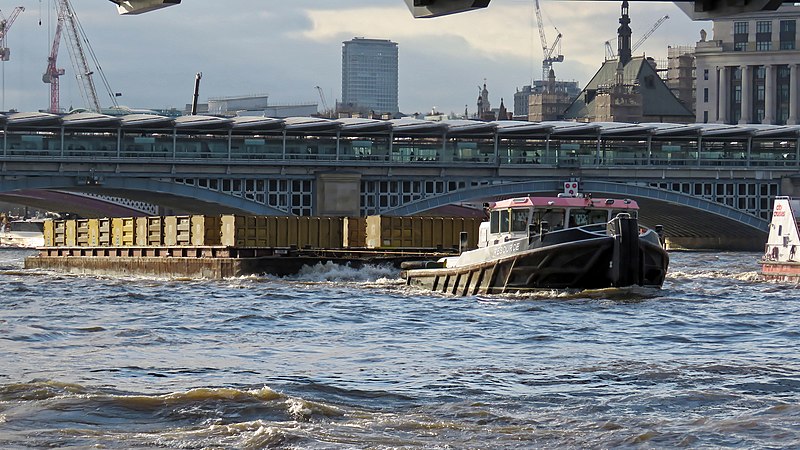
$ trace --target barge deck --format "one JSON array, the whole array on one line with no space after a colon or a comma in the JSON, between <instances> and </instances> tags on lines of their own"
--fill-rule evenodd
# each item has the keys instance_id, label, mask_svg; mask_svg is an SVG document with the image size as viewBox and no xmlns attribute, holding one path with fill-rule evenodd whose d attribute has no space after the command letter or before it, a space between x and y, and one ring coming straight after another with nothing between
<instances>
[{"instance_id":1,"label":"barge deck","mask_svg":"<svg viewBox=\"0 0 800 450\"><path fill-rule=\"evenodd\" d=\"M44 247L39 249L39 254L25 258L25 269L43 269L82 275L134 275L181 278L219 279L263 274L283 276L296 274L305 266L329 263L358 267L368 264L398 267L405 261L426 260L455 254L455 250L451 251L435 249L306 249L284 248L236 248L217 246L199 247Z\"/></svg>"}]
</instances>

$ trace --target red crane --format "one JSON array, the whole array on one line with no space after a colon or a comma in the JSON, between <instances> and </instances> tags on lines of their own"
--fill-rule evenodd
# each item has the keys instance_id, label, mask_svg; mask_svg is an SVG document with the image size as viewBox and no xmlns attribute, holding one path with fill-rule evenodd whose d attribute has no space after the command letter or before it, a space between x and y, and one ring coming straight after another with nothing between
<instances>
[{"instance_id":1,"label":"red crane","mask_svg":"<svg viewBox=\"0 0 800 450\"><path fill-rule=\"evenodd\" d=\"M17 6L12 12L9 18L5 19L0 12L0 60L7 61L10 59L10 49L6 45L6 36L12 25L20 13L26 9L21 6Z\"/></svg>"},{"instance_id":2,"label":"red crane","mask_svg":"<svg viewBox=\"0 0 800 450\"><path fill-rule=\"evenodd\" d=\"M66 29L67 42L70 46L69 51L75 73L81 88L80 92L87 108L96 112L101 110L93 77L95 71L90 67L87 55L91 56L94 65L108 93L113 105L117 106L116 96L121 95L113 93L95 55L69 0L57 0L57 11L58 21L51 52L48 58L48 65L42 81L51 85L51 96L50 111L54 113L60 112L59 101L59 77L65 73L64 69L58 69L56 65L62 30Z\"/></svg>"},{"instance_id":3,"label":"red crane","mask_svg":"<svg viewBox=\"0 0 800 450\"><path fill-rule=\"evenodd\" d=\"M63 17L59 8L56 30L50 54L48 58L48 66L42 78L44 83L50 84L50 113L60 113L59 98L59 77L66 72L63 68L59 69L56 65L63 26Z\"/></svg>"}]
</instances>

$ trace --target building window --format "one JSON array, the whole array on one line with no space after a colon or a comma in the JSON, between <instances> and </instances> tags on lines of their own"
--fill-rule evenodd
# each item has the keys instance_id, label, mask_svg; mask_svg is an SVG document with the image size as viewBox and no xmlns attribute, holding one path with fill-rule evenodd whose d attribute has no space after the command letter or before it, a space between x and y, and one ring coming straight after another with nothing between
<instances>
[{"instance_id":1,"label":"building window","mask_svg":"<svg viewBox=\"0 0 800 450\"><path fill-rule=\"evenodd\" d=\"M708 123L709 117L709 112L707 111L703 111L703 123Z\"/></svg>"},{"instance_id":2,"label":"building window","mask_svg":"<svg viewBox=\"0 0 800 450\"><path fill-rule=\"evenodd\" d=\"M709 80L709 69L704 69L704 73L703 71L704 76L704 80Z\"/></svg>"},{"instance_id":3,"label":"building window","mask_svg":"<svg viewBox=\"0 0 800 450\"><path fill-rule=\"evenodd\" d=\"M742 72L740 67L735 67L731 69L731 76L729 88L729 92L731 93L728 113L729 113L729 124L737 124L741 116L742 82Z\"/></svg>"},{"instance_id":4,"label":"building window","mask_svg":"<svg viewBox=\"0 0 800 450\"><path fill-rule=\"evenodd\" d=\"M787 124L789 113L790 76L790 69L788 65L778 65L776 72L776 112L775 123L781 125Z\"/></svg>"},{"instance_id":5,"label":"building window","mask_svg":"<svg viewBox=\"0 0 800 450\"><path fill-rule=\"evenodd\" d=\"M703 93L703 99L704 103L708 103L709 99L709 90L708 88L704 88Z\"/></svg>"},{"instance_id":6,"label":"building window","mask_svg":"<svg viewBox=\"0 0 800 450\"><path fill-rule=\"evenodd\" d=\"M794 50L796 47L796 20L780 20L780 44L779 48L782 50Z\"/></svg>"},{"instance_id":7,"label":"building window","mask_svg":"<svg viewBox=\"0 0 800 450\"><path fill-rule=\"evenodd\" d=\"M767 51L771 50L772 32L772 21L756 21L756 51Z\"/></svg>"},{"instance_id":8,"label":"building window","mask_svg":"<svg viewBox=\"0 0 800 450\"><path fill-rule=\"evenodd\" d=\"M749 22L734 22L734 51L745 51L747 48L747 43L749 39Z\"/></svg>"},{"instance_id":9,"label":"building window","mask_svg":"<svg viewBox=\"0 0 800 450\"><path fill-rule=\"evenodd\" d=\"M756 66L753 72L753 76L752 117L755 123L761 123L765 116L765 99L766 93L765 89L766 79L766 66Z\"/></svg>"}]
</instances>

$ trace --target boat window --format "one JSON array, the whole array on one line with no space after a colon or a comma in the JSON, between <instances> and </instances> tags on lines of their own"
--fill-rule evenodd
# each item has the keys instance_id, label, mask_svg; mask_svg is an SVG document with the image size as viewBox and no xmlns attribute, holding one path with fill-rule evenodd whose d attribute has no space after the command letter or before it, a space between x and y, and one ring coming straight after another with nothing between
<instances>
[{"instance_id":1,"label":"boat window","mask_svg":"<svg viewBox=\"0 0 800 450\"><path fill-rule=\"evenodd\" d=\"M548 209L538 209L534 211L534 217L532 222L537 230L540 226L542 221L546 221L551 229L555 230L563 228L564 224L564 220L565 210L560 208L552 208Z\"/></svg>"},{"instance_id":2,"label":"boat window","mask_svg":"<svg viewBox=\"0 0 800 450\"><path fill-rule=\"evenodd\" d=\"M499 233L500 228L499 227L499 211L492 211L490 214L490 233Z\"/></svg>"},{"instance_id":3,"label":"boat window","mask_svg":"<svg viewBox=\"0 0 800 450\"><path fill-rule=\"evenodd\" d=\"M503 232L508 232L509 230L509 210L501 210L500 213L500 231Z\"/></svg>"},{"instance_id":4,"label":"boat window","mask_svg":"<svg viewBox=\"0 0 800 450\"><path fill-rule=\"evenodd\" d=\"M529 209L512 209L511 214L511 231L514 232L527 231L527 227L529 216Z\"/></svg>"},{"instance_id":5,"label":"boat window","mask_svg":"<svg viewBox=\"0 0 800 450\"><path fill-rule=\"evenodd\" d=\"M607 210L585 209L574 209L570 211L570 218L569 225L570 227L587 225L592 224L606 223L608 221L607 214Z\"/></svg>"},{"instance_id":6,"label":"boat window","mask_svg":"<svg viewBox=\"0 0 800 450\"><path fill-rule=\"evenodd\" d=\"M570 227L583 226L589 224L588 216L588 212L585 210L571 210L569 214L569 219L568 226Z\"/></svg>"}]
</instances>

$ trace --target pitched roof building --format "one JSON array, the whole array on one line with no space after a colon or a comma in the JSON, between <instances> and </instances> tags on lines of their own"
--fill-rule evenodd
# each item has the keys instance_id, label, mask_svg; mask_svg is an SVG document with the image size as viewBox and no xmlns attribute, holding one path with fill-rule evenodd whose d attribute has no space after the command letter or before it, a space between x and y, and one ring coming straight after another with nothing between
<instances>
[{"instance_id":1,"label":"pitched roof building","mask_svg":"<svg viewBox=\"0 0 800 450\"><path fill-rule=\"evenodd\" d=\"M617 59L606 60L578 97L569 105L564 114L564 119L587 122L608 121L631 122L661 122L684 123L694 122L695 114L679 101L657 73L653 63L647 57L631 57L628 1L622 2L622 12L618 34L619 50Z\"/></svg>"}]
</instances>

